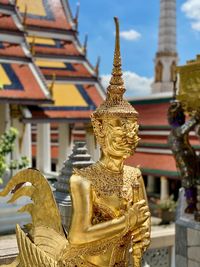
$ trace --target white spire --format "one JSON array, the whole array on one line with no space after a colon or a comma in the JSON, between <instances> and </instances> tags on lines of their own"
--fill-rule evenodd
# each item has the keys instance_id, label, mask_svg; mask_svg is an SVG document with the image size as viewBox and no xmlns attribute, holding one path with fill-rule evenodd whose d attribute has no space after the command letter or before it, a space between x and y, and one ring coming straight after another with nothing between
<instances>
[{"instance_id":1,"label":"white spire","mask_svg":"<svg viewBox=\"0 0 200 267\"><path fill-rule=\"evenodd\" d=\"M155 64L155 80L152 86L152 92L155 93L162 92L173 91L173 81L175 78L175 69L178 61L178 57L176 47L176 0L160 0L160 12L159 35L159 39L158 52L156 53Z\"/></svg>"},{"instance_id":2,"label":"white spire","mask_svg":"<svg viewBox=\"0 0 200 267\"><path fill-rule=\"evenodd\" d=\"M176 52L176 0L161 0L160 5L160 16L159 35L159 52Z\"/></svg>"}]
</instances>

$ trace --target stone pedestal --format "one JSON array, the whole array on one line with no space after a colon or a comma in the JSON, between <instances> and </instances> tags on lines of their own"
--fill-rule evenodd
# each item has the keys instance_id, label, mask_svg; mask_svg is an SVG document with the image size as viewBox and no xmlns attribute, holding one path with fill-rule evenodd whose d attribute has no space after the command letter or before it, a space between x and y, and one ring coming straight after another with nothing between
<instances>
[{"instance_id":1,"label":"stone pedestal","mask_svg":"<svg viewBox=\"0 0 200 267\"><path fill-rule=\"evenodd\" d=\"M199 251L200 245L200 223L195 221L194 219L194 215L187 214L186 215L184 211L187 205L185 200L184 193L184 188L180 189L180 193L178 207L177 211L176 230L176 267L199 267L200 265L200 255Z\"/></svg>"},{"instance_id":2,"label":"stone pedestal","mask_svg":"<svg viewBox=\"0 0 200 267\"><path fill-rule=\"evenodd\" d=\"M80 141L76 141L72 153L66 161L65 161L58 177L58 181L55 184L56 191L54 192L57 203L61 214L62 220L62 222L66 230L68 230L70 225L71 219L72 208L71 199L69 191L69 180L73 172L73 169L76 168L81 169L79 168L84 168L92 164L91 157L88 153L87 150L85 142Z\"/></svg>"}]
</instances>

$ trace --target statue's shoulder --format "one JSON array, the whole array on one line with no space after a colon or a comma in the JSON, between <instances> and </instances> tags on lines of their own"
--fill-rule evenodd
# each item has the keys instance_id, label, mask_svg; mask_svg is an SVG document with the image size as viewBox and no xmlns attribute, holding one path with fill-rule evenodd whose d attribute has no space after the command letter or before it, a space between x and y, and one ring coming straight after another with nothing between
<instances>
[{"instance_id":1,"label":"statue's shoulder","mask_svg":"<svg viewBox=\"0 0 200 267\"><path fill-rule=\"evenodd\" d=\"M78 169L74 168L73 173L73 174L70 179L70 184L73 183L83 183L88 182L90 181L90 177L94 172L94 164L91 165L85 168Z\"/></svg>"},{"instance_id":2,"label":"statue's shoulder","mask_svg":"<svg viewBox=\"0 0 200 267\"><path fill-rule=\"evenodd\" d=\"M142 175L141 171L138 167L134 167L125 165L124 167L125 173L127 173L128 176L133 178L132 179L132 180L136 180L140 179Z\"/></svg>"}]
</instances>

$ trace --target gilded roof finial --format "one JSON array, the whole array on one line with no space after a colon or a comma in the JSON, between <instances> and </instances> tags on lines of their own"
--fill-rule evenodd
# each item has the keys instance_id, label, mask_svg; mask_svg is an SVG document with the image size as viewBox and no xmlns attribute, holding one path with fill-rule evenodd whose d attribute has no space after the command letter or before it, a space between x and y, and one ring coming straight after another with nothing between
<instances>
[{"instance_id":1,"label":"gilded roof finial","mask_svg":"<svg viewBox=\"0 0 200 267\"><path fill-rule=\"evenodd\" d=\"M28 8L27 3L25 6L23 20L23 24L24 28L26 28L26 24L28 11Z\"/></svg>"},{"instance_id":2,"label":"gilded roof finial","mask_svg":"<svg viewBox=\"0 0 200 267\"><path fill-rule=\"evenodd\" d=\"M87 54L87 50L88 38L88 34L86 34L85 37L83 49L84 54L86 55Z\"/></svg>"},{"instance_id":3,"label":"gilded roof finial","mask_svg":"<svg viewBox=\"0 0 200 267\"><path fill-rule=\"evenodd\" d=\"M33 36L32 41L30 47L30 51L33 57L34 55L35 57L35 44L36 38L37 37Z\"/></svg>"},{"instance_id":4,"label":"gilded roof finial","mask_svg":"<svg viewBox=\"0 0 200 267\"><path fill-rule=\"evenodd\" d=\"M76 14L74 18L74 21L75 25L77 31L78 28L78 23L80 8L80 2L78 2L76 6Z\"/></svg>"},{"instance_id":5,"label":"gilded roof finial","mask_svg":"<svg viewBox=\"0 0 200 267\"><path fill-rule=\"evenodd\" d=\"M56 75L54 72L52 76L52 81L50 86L49 87L49 91L51 96L53 97L53 91L56 80Z\"/></svg>"},{"instance_id":6,"label":"gilded roof finial","mask_svg":"<svg viewBox=\"0 0 200 267\"><path fill-rule=\"evenodd\" d=\"M95 71L98 78L99 76L99 71L100 63L101 59L100 56L98 56L97 61L95 68Z\"/></svg>"}]
</instances>

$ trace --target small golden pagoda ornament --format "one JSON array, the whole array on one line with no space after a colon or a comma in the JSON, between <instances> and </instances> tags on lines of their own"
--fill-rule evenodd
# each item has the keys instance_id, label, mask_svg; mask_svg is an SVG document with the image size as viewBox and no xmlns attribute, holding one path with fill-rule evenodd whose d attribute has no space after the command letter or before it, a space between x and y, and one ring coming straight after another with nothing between
<instances>
[{"instance_id":1,"label":"small golden pagoda ornament","mask_svg":"<svg viewBox=\"0 0 200 267\"><path fill-rule=\"evenodd\" d=\"M0 196L6 196L14 187L14 194L9 202L13 202L23 195L32 198L32 203L25 206L19 211L31 213L32 223L26 226L26 234L17 224L16 231L19 252L19 256L11 266L26 267L109 267L128 267L131 252L134 267L140 267L143 253L150 244L150 216L143 180L139 169L124 165L124 160L133 154L139 140L138 133L137 112L123 97L125 89L122 77L120 52L118 19L115 17L116 29L116 41L113 71L105 102L92 114L92 122L97 140L101 147L101 156L99 161L89 167L79 170L75 170L70 180L70 184L73 207L73 212L71 225L68 235L63 229L61 222L60 215L48 182L39 171L31 169L21 171L10 180L5 189L1 192ZM23 186L15 188L19 184L25 184ZM26 182L32 184L27 186Z\"/></svg>"}]
</instances>

